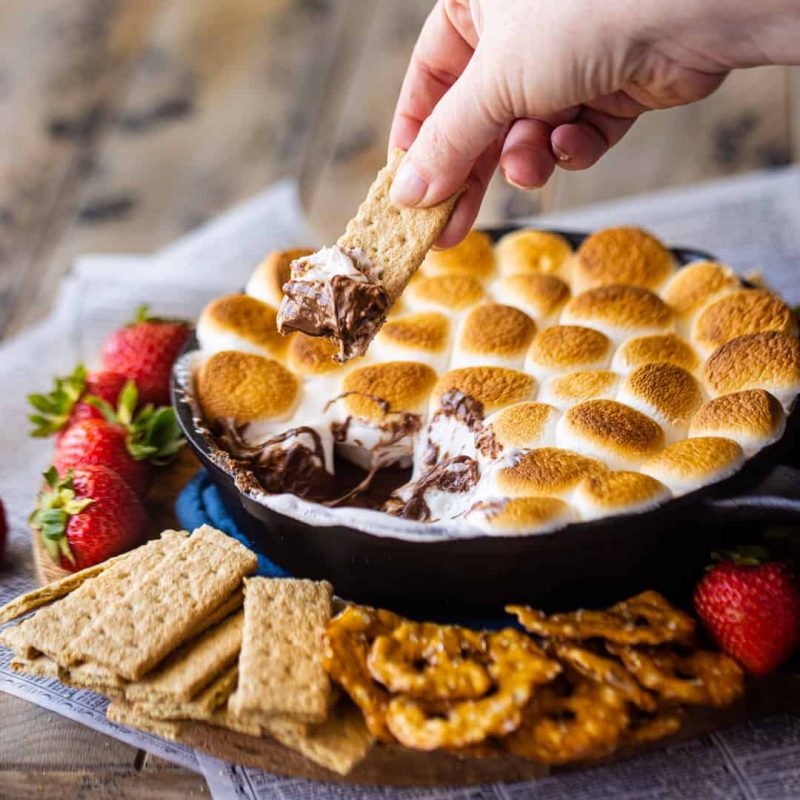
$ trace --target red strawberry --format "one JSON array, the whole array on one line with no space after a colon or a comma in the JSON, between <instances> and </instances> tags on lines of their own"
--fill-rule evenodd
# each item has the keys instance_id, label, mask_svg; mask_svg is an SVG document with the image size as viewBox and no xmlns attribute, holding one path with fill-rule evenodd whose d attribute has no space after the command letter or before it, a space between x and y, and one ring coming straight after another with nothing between
<instances>
[{"instance_id":1,"label":"red strawberry","mask_svg":"<svg viewBox=\"0 0 800 800\"><path fill-rule=\"evenodd\" d=\"M183 439L172 407L154 408L150 403L134 414L138 399L136 384L128 380L120 394L116 411L107 403L95 397L88 399L90 403L101 412L104 419L90 419L76 424L67 429L58 440L53 464L59 475L63 475L71 468L88 465L101 465L112 469L124 478L135 492L140 495L146 490L149 473L148 463L160 465L168 463L183 446Z\"/></svg>"},{"instance_id":2,"label":"red strawberry","mask_svg":"<svg viewBox=\"0 0 800 800\"><path fill-rule=\"evenodd\" d=\"M28 398L36 413L30 415L29 419L34 425L31 435L38 437L49 436L64 430L76 422L87 419L102 419L102 412L86 402L88 397L97 397L116 408L120 393L126 382L125 376L118 373L103 371L88 373L83 365L79 364L71 374L65 377L55 377L53 390L47 394L31 394Z\"/></svg>"},{"instance_id":3,"label":"red strawberry","mask_svg":"<svg viewBox=\"0 0 800 800\"><path fill-rule=\"evenodd\" d=\"M111 333L103 345L102 356L104 369L124 374L136 382L142 401L160 405L169 404L169 384L171 368L189 334L189 326L185 321L159 319L148 316L147 306L138 308L135 321L130 325Z\"/></svg>"},{"instance_id":4,"label":"red strawberry","mask_svg":"<svg viewBox=\"0 0 800 800\"><path fill-rule=\"evenodd\" d=\"M37 498L37 506L31 517L31 523L51 557L64 569L75 571L94 565L140 544L144 539L147 519L141 503L124 480L112 470L102 466L80 467L61 479L52 467L44 474L46 485Z\"/></svg>"},{"instance_id":5,"label":"red strawberry","mask_svg":"<svg viewBox=\"0 0 800 800\"><path fill-rule=\"evenodd\" d=\"M789 658L800 642L800 591L795 575L786 564L775 561L761 562L751 547L749 556L742 553L727 553L725 559L712 567L696 587L694 598L695 609L713 639L721 649L737 660L751 675L763 675L776 669Z\"/></svg>"},{"instance_id":6,"label":"red strawberry","mask_svg":"<svg viewBox=\"0 0 800 800\"><path fill-rule=\"evenodd\" d=\"M111 469L121 476L136 493L141 496L147 488L149 469L146 461L136 460L130 453L127 446L127 432L124 427L112 424L102 419L89 419L72 426L61 435L57 444L53 464L59 475L65 475L69 469L85 466L103 466Z\"/></svg>"}]
</instances>

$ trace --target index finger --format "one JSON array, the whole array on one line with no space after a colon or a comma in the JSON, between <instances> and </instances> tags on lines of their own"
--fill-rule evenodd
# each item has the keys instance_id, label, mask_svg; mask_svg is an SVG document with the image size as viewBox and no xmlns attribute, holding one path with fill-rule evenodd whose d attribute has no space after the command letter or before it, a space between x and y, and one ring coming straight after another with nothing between
<instances>
[{"instance_id":1,"label":"index finger","mask_svg":"<svg viewBox=\"0 0 800 800\"><path fill-rule=\"evenodd\" d=\"M448 15L443 2L437 2L424 24L413 52L401 89L394 116L389 139L389 148L398 147L406 151L416 138L422 124L442 97L459 77L469 62L474 52L472 45L463 37Z\"/></svg>"}]
</instances>

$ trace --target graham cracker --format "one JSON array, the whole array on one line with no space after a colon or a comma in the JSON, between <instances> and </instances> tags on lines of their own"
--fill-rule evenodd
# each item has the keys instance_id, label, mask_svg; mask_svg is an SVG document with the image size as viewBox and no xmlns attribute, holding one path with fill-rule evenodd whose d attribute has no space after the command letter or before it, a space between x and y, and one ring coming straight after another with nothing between
<instances>
[{"instance_id":1,"label":"graham cracker","mask_svg":"<svg viewBox=\"0 0 800 800\"><path fill-rule=\"evenodd\" d=\"M360 710L348 701L343 701L334 706L328 719L319 725L309 726L287 720L276 719L263 727L264 732L270 735L287 748L294 750L310 760L339 774L345 775L357 764L365 758L371 747L374 740L367 728Z\"/></svg>"},{"instance_id":2,"label":"graham cracker","mask_svg":"<svg viewBox=\"0 0 800 800\"><path fill-rule=\"evenodd\" d=\"M86 662L67 669L62 668L62 682L71 687L85 689L104 694L110 697L124 697L126 681L110 669L90 662Z\"/></svg>"},{"instance_id":3,"label":"graham cracker","mask_svg":"<svg viewBox=\"0 0 800 800\"><path fill-rule=\"evenodd\" d=\"M154 719L190 719L200 721L206 721L212 716L216 710L227 705L228 699L236 686L238 673L237 665L233 665L217 677L203 690L195 697L188 701L182 702L174 700L143 702L134 702L134 707Z\"/></svg>"},{"instance_id":4,"label":"graham cracker","mask_svg":"<svg viewBox=\"0 0 800 800\"><path fill-rule=\"evenodd\" d=\"M332 587L329 583L304 580L255 578L245 581L244 627L239 665L239 683L231 702L231 710L238 718L259 721L275 716L287 717L305 722L321 722L327 717L331 684L322 662L324 629L331 616Z\"/></svg>"},{"instance_id":5,"label":"graham cracker","mask_svg":"<svg viewBox=\"0 0 800 800\"><path fill-rule=\"evenodd\" d=\"M152 703L159 701L187 702L236 660L241 647L244 612L239 611L171 653L159 667L139 681L128 685L125 691L126 700L133 702Z\"/></svg>"},{"instance_id":6,"label":"graham cracker","mask_svg":"<svg viewBox=\"0 0 800 800\"><path fill-rule=\"evenodd\" d=\"M0 645L12 651L19 659L26 660L31 660L40 655L29 643L26 628L27 619L16 625L9 626L0 631Z\"/></svg>"},{"instance_id":7,"label":"graham cracker","mask_svg":"<svg viewBox=\"0 0 800 800\"><path fill-rule=\"evenodd\" d=\"M91 661L108 667L129 680L138 680L170 652L191 637L197 628L197 619L204 619L239 586L243 578L257 569L256 555L235 540L208 526L203 526L186 539L175 552L129 586L126 592L119 591L105 600L102 611L69 644L60 657L66 667L81 661Z\"/></svg>"},{"instance_id":8,"label":"graham cracker","mask_svg":"<svg viewBox=\"0 0 800 800\"><path fill-rule=\"evenodd\" d=\"M145 732L154 734L168 740L177 742L182 728L182 723L178 721L153 720L135 709L135 707L123 700L114 700L108 707L106 713L107 719L112 722L137 729Z\"/></svg>"},{"instance_id":9,"label":"graham cracker","mask_svg":"<svg viewBox=\"0 0 800 800\"><path fill-rule=\"evenodd\" d=\"M37 677L42 677L60 679L61 675L59 666L52 660L45 656L40 655L30 659L15 658L11 660L10 665L13 671Z\"/></svg>"},{"instance_id":10,"label":"graham cracker","mask_svg":"<svg viewBox=\"0 0 800 800\"><path fill-rule=\"evenodd\" d=\"M337 243L345 252L360 252L382 271L381 280L392 304L396 302L447 223L460 192L435 206L428 208L405 208L394 205L389 196L390 187L404 155L402 150L393 148L386 165L378 174L365 199Z\"/></svg>"},{"instance_id":11,"label":"graham cracker","mask_svg":"<svg viewBox=\"0 0 800 800\"><path fill-rule=\"evenodd\" d=\"M86 581L95 577L116 564L129 558L136 550L112 557L99 564L88 567L78 572L67 575L58 580L15 598L0 608L0 624L4 623L62 597L75 590ZM169 537L174 531L165 532Z\"/></svg>"},{"instance_id":12,"label":"graham cracker","mask_svg":"<svg viewBox=\"0 0 800 800\"><path fill-rule=\"evenodd\" d=\"M187 540L187 532L165 531L159 539L150 542L128 553L126 558L120 560L58 601L39 610L35 615L19 624L16 635L18 646L29 652L36 651L46 654L63 665L62 655L72 641L78 637L106 607L112 597L123 595L139 580L161 564L167 555L178 550ZM25 654L14 647L15 652L19 655Z\"/></svg>"}]
</instances>

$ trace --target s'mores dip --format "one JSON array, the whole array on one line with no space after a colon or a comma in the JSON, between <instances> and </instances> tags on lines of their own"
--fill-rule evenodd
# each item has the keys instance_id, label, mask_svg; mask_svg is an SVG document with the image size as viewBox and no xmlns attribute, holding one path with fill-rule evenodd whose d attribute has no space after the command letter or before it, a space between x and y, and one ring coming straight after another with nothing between
<instances>
[{"instance_id":1,"label":"s'mores dip","mask_svg":"<svg viewBox=\"0 0 800 800\"><path fill-rule=\"evenodd\" d=\"M475 230L450 250L431 250L433 224L386 211L396 155L376 181L365 204L333 252L298 250L270 254L254 271L245 293L214 300L201 314L190 391L206 429L225 454L251 478L246 490L268 505L273 495L290 493L341 513L341 524L434 531L434 536L501 536L553 532L568 525L649 510L735 474L752 456L781 439L800 390L800 347L795 316L785 301L767 289L748 286L724 263L680 257L647 232L629 227L606 229L585 237L576 249L560 234L529 229L514 231L497 240ZM340 302L345 296L332 285L349 280L375 312L367 337L344 344L339 335L361 312L339 305L318 327L288 323L311 283L325 284ZM368 221L391 220L384 245Z\"/></svg>"}]
</instances>

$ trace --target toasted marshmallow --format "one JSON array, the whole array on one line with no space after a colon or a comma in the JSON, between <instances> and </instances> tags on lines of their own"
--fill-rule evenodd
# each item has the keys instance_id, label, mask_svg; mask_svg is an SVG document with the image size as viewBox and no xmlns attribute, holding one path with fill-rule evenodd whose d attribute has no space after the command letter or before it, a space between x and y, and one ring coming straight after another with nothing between
<instances>
[{"instance_id":1,"label":"toasted marshmallow","mask_svg":"<svg viewBox=\"0 0 800 800\"><path fill-rule=\"evenodd\" d=\"M647 289L633 286L609 285L588 290L572 298L566 305L561 316L561 323L588 326L604 333L617 344L632 336L666 333L674 329L674 320L671 310L657 295Z\"/></svg>"},{"instance_id":2,"label":"toasted marshmallow","mask_svg":"<svg viewBox=\"0 0 800 800\"><path fill-rule=\"evenodd\" d=\"M196 374L195 387L198 401L205 419L210 423L220 420L231 421L236 425L248 425L248 435L257 436L275 429L272 423L286 421L295 409L301 396L301 386L297 377L277 361L257 355L235 351L221 351L212 355L201 364Z\"/></svg>"},{"instance_id":3,"label":"toasted marshmallow","mask_svg":"<svg viewBox=\"0 0 800 800\"><path fill-rule=\"evenodd\" d=\"M710 304L699 315L692 329L692 338L699 350L705 355L712 353L716 348L737 337L749 334L775 331L796 336L797 328L794 316L788 305L776 295L760 289L744 289L733 292Z\"/></svg>"},{"instance_id":4,"label":"toasted marshmallow","mask_svg":"<svg viewBox=\"0 0 800 800\"><path fill-rule=\"evenodd\" d=\"M671 494L668 488L656 479L639 472L621 471L609 471L584 478L579 484L573 496L572 501L581 519L588 520L614 515L635 513L656 507L670 498Z\"/></svg>"},{"instance_id":5,"label":"toasted marshmallow","mask_svg":"<svg viewBox=\"0 0 800 800\"><path fill-rule=\"evenodd\" d=\"M348 366L359 363L357 359L345 366L333 361L333 356L338 352L338 348L327 339L319 337L313 337L300 333L291 336L287 351L287 364L292 371L309 378L325 376L332 376L341 377L347 370Z\"/></svg>"},{"instance_id":6,"label":"toasted marshmallow","mask_svg":"<svg viewBox=\"0 0 800 800\"><path fill-rule=\"evenodd\" d=\"M410 310L415 311L438 311L456 317L483 299L485 295L483 287L477 279L468 275L456 273L416 278L407 287L404 297Z\"/></svg>"},{"instance_id":7,"label":"toasted marshmallow","mask_svg":"<svg viewBox=\"0 0 800 800\"><path fill-rule=\"evenodd\" d=\"M440 377L432 392L432 406L434 410L440 407L443 396L452 390L456 390L478 401L482 406L484 414L489 414L505 406L522 401L533 399L537 388L536 380L532 376L520 371L494 366L468 367L451 370Z\"/></svg>"},{"instance_id":8,"label":"toasted marshmallow","mask_svg":"<svg viewBox=\"0 0 800 800\"><path fill-rule=\"evenodd\" d=\"M406 314L387 321L377 335L371 346L370 353L377 361L408 360L418 361L427 364L440 373L447 367L450 344L450 332L451 324L448 317L438 312L429 311Z\"/></svg>"},{"instance_id":9,"label":"toasted marshmallow","mask_svg":"<svg viewBox=\"0 0 800 800\"><path fill-rule=\"evenodd\" d=\"M564 275L567 266L572 254L572 248L569 242L560 235L532 229L525 229L508 233L500 239L495 248L495 254L501 276L508 276L523 273L538 273L546 275Z\"/></svg>"},{"instance_id":10,"label":"toasted marshmallow","mask_svg":"<svg viewBox=\"0 0 800 800\"><path fill-rule=\"evenodd\" d=\"M619 381L619 377L616 373L606 370L573 371L564 375L551 376L543 381L539 393L538 398L541 402L550 404L560 409L564 409L581 402L592 399L612 399L616 397Z\"/></svg>"},{"instance_id":11,"label":"toasted marshmallow","mask_svg":"<svg viewBox=\"0 0 800 800\"><path fill-rule=\"evenodd\" d=\"M786 420L782 406L774 396L762 389L753 389L725 395L707 401L697 412L691 422L689 429L689 437L706 436L721 436L737 442L748 457L764 447L779 439L785 430Z\"/></svg>"},{"instance_id":12,"label":"toasted marshmallow","mask_svg":"<svg viewBox=\"0 0 800 800\"><path fill-rule=\"evenodd\" d=\"M728 394L740 390L761 388L773 394L788 411L800 390L800 343L796 337L777 332L767 332L741 336L719 347L704 364L704 376L708 385L715 395Z\"/></svg>"},{"instance_id":13,"label":"toasted marshmallow","mask_svg":"<svg viewBox=\"0 0 800 800\"><path fill-rule=\"evenodd\" d=\"M661 427L646 415L622 403L612 400L591 400L571 407L559 421L557 427L557 442L560 447L603 460L613 469L634 469L664 447L665 438Z\"/></svg>"},{"instance_id":14,"label":"toasted marshmallow","mask_svg":"<svg viewBox=\"0 0 800 800\"><path fill-rule=\"evenodd\" d=\"M484 282L492 277L495 267L495 261L491 239L485 232L471 230L463 240L457 246L442 250L433 250L429 251L420 269L424 275L438 275L456 273L470 276L480 281Z\"/></svg>"},{"instance_id":15,"label":"toasted marshmallow","mask_svg":"<svg viewBox=\"0 0 800 800\"><path fill-rule=\"evenodd\" d=\"M476 495L481 501L501 497L558 497L568 499L584 477L604 472L607 468L601 461L567 450L549 447L544 447L510 455L500 460L484 471Z\"/></svg>"},{"instance_id":16,"label":"toasted marshmallow","mask_svg":"<svg viewBox=\"0 0 800 800\"><path fill-rule=\"evenodd\" d=\"M273 358L282 358L287 350L288 339L280 335L277 330L275 309L259 300L244 294L236 294L222 297L211 301L203 310L197 323L197 337L202 349L211 353L229 350L235 350Z\"/></svg>"},{"instance_id":17,"label":"toasted marshmallow","mask_svg":"<svg viewBox=\"0 0 800 800\"><path fill-rule=\"evenodd\" d=\"M717 482L729 476L738 470L744 461L742 449L735 441L720 437L699 437L682 440L668 447L642 465L641 471L657 479L667 486L675 496L683 495L702 486Z\"/></svg>"},{"instance_id":18,"label":"toasted marshmallow","mask_svg":"<svg viewBox=\"0 0 800 800\"><path fill-rule=\"evenodd\" d=\"M259 300L277 309L283 298L282 286L290 279L290 263L296 259L312 255L314 250L303 248L297 248L284 251L275 251L265 258L255 269L247 282L245 290L246 294Z\"/></svg>"},{"instance_id":19,"label":"toasted marshmallow","mask_svg":"<svg viewBox=\"0 0 800 800\"><path fill-rule=\"evenodd\" d=\"M467 523L490 535L511 535L542 534L564 527L577 519L574 510L565 502L556 498L544 497L523 497L482 502L474 506L465 517Z\"/></svg>"},{"instance_id":20,"label":"toasted marshmallow","mask_svg":"<svg viewBox=\"0 0 800 800\"><path fill-rule=\"evenodd\" d=\"M637 368L627 376L623 383L618 397L619 401L653 418L664 430L667 444L685 437L690 420L702 403L704 399L700 386L693 376L681 367L665 363L650 363Z\"/></svg>"},{"instance_id":21,"label":"toasted marshmallow","mask_svg":"<svg viewBox=\"0 0 800 800\"><path fill-rule=\"evenodd\" d=\"M495 299L507 305L519 308L536 321L539 326L544 327L555 323L570 295L569 286L557 276L535 273L508 275L492 285Z\"/></svg>"},{"instance_id":22,"label":"toasted marshmallow","mask_svg":"<svg viewBox=\"0 0 800 800\"><path fill-rule=\"evenodd\" d=\"M608 367L612 353L612 343L604 334L590 328L579 326L558 325L539 331L531 344L525 360L524 369L542 379L548 376L574 370L596 370Z\"/></svg>"},{"instance_id":23,"label":"toasted marshmallow","mask_svg":"<svg viewBox=\"0 0 800 800\"><path fill-rule=\"evenodd\" d=\"M477 306L470 310L464 319L454 349L452 364L453 368L484 365L517 368L522 366L527 351L536 332L536 326L533 320L523 312L514 307L495 303L486 303Z\"/></svg>"},{"instance_id":24,"label":"toasted marshmallow","mask_svg":"<svg viewBox=\"0 0 800 800\"><path fill-rule=\"evenodd\" d=\"M577 292L601 286L614 285L635 286L653 290L660 288L673 272L676 267L672 255L656 238L641 229L628 227L617 227L599 231L586 238L577 251L573 268L573 288Z\"/></svg>"},{"instance_id":25,"label":"toasted marshmallow","mask_svg":"<svg viewBox=\"0 0 800 800\"><path fill-rule=\"evenodd\" d=\"M668 363L681 367L689 372L694 372L700 365L700 358L689 343L678 335L671 333L636 337L629 339L622 344L617 350L612 361L612 369L625 374L643 365L653 363Z\"/></svg>"},{"instance_id":26,"label":"toasted marshmallow","mask_svg":"<svg viewBox=\"0 0 800 800\"><path fill-rule=\"evenodd\" d=\"M690 332L692 323L700 312L707 304L740 287L740 281L734 272L728 267L720 263L709 261L696 261L678 270L668 282L661 293L662 298L673 310L679 332L686 335Z\"/></svg>"},{"instance_id":27,"label":"toasted marshmallow","mask_svg":"<svg viewBox=\"0 0 800 800\"><path fill-rule=\"evenodd\" d=\"M362 366L347 372L341 384L341 395L331 404L330 413L337 448L342 455L367 470L377 464L386 465L397 463L407 465L411 462L416 436L421 428L430 392L436 381L436 372L428 365L415 362L396 361Z\"/></svg>"},{"instance_id":28,"label":"toasted marshmallow","mask_svg":"<svg viewBox=\"0 0 800 800\"><path fill-rule=\"evenodd\" d=\"M560 415L558 408L539 402L520 402L500 410L489 416L485 421L483 430L478 437L478 447L483 459L492 459L507 451L554 445L556 423Z\"/></svg>"}]
</instances>

